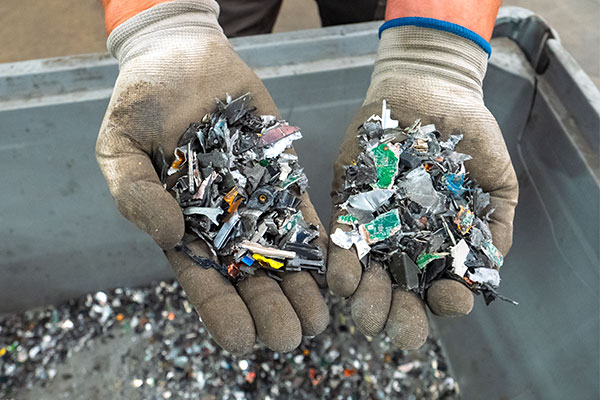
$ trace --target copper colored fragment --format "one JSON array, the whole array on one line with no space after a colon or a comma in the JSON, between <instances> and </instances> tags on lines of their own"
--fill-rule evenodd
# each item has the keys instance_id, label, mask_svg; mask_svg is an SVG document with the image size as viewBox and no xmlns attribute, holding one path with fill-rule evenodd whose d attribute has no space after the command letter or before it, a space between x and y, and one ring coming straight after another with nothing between
<instances>
[{"instance_id":1,"label":"copper colored fragment","mask_svg":"<svg viewBox=\"0 0 600 400\"><path fill-rule=\"evenodd\" d=\"M228 275L235 279L239 273L240 271L240 269L238 265L234 263L231 264L227 266L227 271Z\"/></svg>"},{"instance_id":2,"label":"copper colored fragment","mask_svg":"<svg viewBox=\"0 0 600 400\"><path fill-rule=\"evenodd\" d=\"M258 143L261 147L267 146L284 138L300 131L298 127L285 124L280 124L266 130L261 136Z\"/></svg>"}]
</instances>

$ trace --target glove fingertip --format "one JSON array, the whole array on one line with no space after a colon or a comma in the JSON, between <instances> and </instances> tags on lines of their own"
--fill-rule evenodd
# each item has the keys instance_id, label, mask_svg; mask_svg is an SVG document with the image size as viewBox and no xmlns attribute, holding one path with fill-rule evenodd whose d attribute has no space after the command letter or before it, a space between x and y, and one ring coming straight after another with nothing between
<instances>
[{"instance_id":1,"label":"glove fingertip","mask_svg":"<svg viewBox=\"0 0 600 400\"><path fill-rule=\"evenodd\" d=\"M355 292L359 285L362 273L362 266L356 256L356 253L350 250L342 249L334 245L330 245L328 255L326 280L329 288L336 296L343 297L349 297Z\"/></svg>"},{"instance_id":2,"label":"glove fingertip","mask_svg":"<svg viewBox=\"0 0 600 400\"><path fill-rule=\"evenodd\" d=\"M474 298L470 290L462 284L456 281L447 279L443 279L433 283L427 292L427 303L430 309L435 315L440 316L452 317L468 315L472 310L474 303Z\"/></svg>"},{"instance_id":3,"label":"glove fingertip","mask_svg":"<svg viewBox=\"0 0 600 400\"><path fill-rule=\"evenodd\" d=\"M401 349L406 350L415 350L421 347L425 342L428 336L429 326L425 308L421 300L416 294L398 289L393 292L392 304L389 315L388 321L385 328L386 333L392 342Z\"/></svg>"},{"instance_id":4,"label":"glove fingertip","mask_svg":"<svg viewBox=\"0 0 600 400\"><path fill-rule=\"evenodd\" d=\"M246 354L251 352L256 341L254 327L244 329L247 325L242 324L237 326L235 339L233 339L229 336L219 337L213 335L214 340L221 347L233 355L238 356Z\"/></svg>"},{"instance_id":5,"label":"glove fingertip","mask_svg":"<svg viewBox=\"0 0 600 400\"><path fill-rule=\"evenodd\" d=\"M379 265L375 264L363 273L361 281L356 291L352 297L351 312L354 321L357 327L364 335L374 337L383 331L387 320L392 298L392 290L391 281L388 273Z\"/></svg>"}]
</instances>

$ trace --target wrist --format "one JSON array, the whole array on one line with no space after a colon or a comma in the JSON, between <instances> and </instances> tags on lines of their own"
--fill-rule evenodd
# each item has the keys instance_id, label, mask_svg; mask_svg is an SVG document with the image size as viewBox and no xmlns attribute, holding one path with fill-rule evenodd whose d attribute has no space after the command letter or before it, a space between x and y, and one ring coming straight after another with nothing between
<instances>
[{"instance_id":1,"label":"wrist","mask_svg":"<svg viewBox=\"0 0 600 400\"><path fill-rule=\"evenodd\" d=\"M501 0L446 0L442 1L438 0L388 0L387 3L385 17L386 21L396 19L410 17L420 17L439 20L458 25L477 34L487 41L489 41L491 37L498 10L501 4Z\"/></svg>"},{"instance_id":2,"label":"wrist","mask_svg":"<svg viewBox=\"0 0 600 400\"><path fill-rule=\"evenodd\" d=\"M491 47L488 41L474 31L468 29L463 26L443 20L423 17L403 17L394 19L386 20L384 24L379 29L379 36L381 39L381 34L386 30L391 28L405 26L412 26L437 30L447 32L469 40L476 44L485 52L489 55L491 55Z\"/></svg>"},{"instance_id":3,"label":"wrist","mask_svg":"<svg viewBox=\"0 0 600 400\"><path fill-rule=\"evenodd\" d=\"M107 40L107 47L110 53L119 60L121 65L127 59L134 57L147 50L159 48L180 42L188 42L192 44L200 42L200 37L215 36L226 40L221 28L217 20L219 12L219 7L215 0L173 0L156 5L143 11L123 22L112 31Z\"/></svg>"},{"instance_id":4,"label":"wrist","mask_svg":"<svg viewBox=\"0 0 600 400\"><path fill-rule=\"evenodd\" d=\"M107 35L108 35L118 26L122 23L143 11L156 5L171 0L102 0L103 5L105 12L105 24Z\"/></svg>"},{"instance_id":5,"label":"wrist","mask_svg":"<svg viewBox=\"0 0 600 400\"><path fill-rule=\"evenodd\" d=\"M444 31L414 26L401 26L387 29L382 32L371 82L371 86L386 86L385 82L397 82L401 80L411 87L451 89L462 94L482 98L482 83L487 67L487 54L477 45L469 40Z\"/></svg>"}]
</instances>

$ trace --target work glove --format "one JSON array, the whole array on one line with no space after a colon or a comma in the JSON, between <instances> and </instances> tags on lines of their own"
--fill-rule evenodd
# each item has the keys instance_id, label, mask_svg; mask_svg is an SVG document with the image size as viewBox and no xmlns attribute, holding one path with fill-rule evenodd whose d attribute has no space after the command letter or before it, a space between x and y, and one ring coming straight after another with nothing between
<instances>
[{"instance_id":1,"label":"work glove","mask_svg":"<svg viewBox=\"0 0 600 400\"><path fill-rule=\"evenodd\" d=\"M158 148L162 148L170 165L178 140L190 123L200 121L205 114L216 111L216 98L223 100L227 93L234 99L250 91L258 113L279 116L277 108L262 82L234 51L217 22L218 6L214 0L175 0L152 7L119 25L108 38L108 49L118 59L120 71L99 134L96 147L97 160L119 209L124 216L150 235L164 251L178 279L206 327L218 344L231 353L240 354L251 350L257 337L270 349L283 352L292 350L300 344L303 335L313 336L322 332L328 323L328 310L315 281L308 272L286 273L280 283L260 272L234 286L214 269L204 269L175 248L184 234L184 221L181 209L174 197L162 185L150 159ZM307 222L322 226L306 193L302 198L301 210ZM212 258L204 243L197 241L188 245L198 256ZM322 228L319 245L325 250L328 241ZM167 182L168 189L174 184L179 175L173 175Z\"/></svg>"},{"instance_id":2,"label":"work glove","mask_svg":"<svg viewBox=\"0 0 600 400\"><path fill-rule=\"evenodd\" d=\"M398 120L401 127L411 126L418 118L425 124L435 124L445 141L449 135L463 134L465 138L457 145L457 151L471 155L473 159L464 163L471 178L491 195L491 208L496 209L491 215L490 227L494 244L505 256L511 247L514 215L518 194L518 182L502 134L496 121L484 104L482 90L482 81L486 71L488 54L472 41L444 31L412 26L402 26L383 30L371 82L364 102L348 129L334 168L333 190L341 193L344 180L344 166L352 164L362 150L356 137L358 127L372 115L381 113L382 101L386 99L391 111L391 117ZM374 336L384 331L394 344L403 349L417 349L424 343L428 335L428 323L425 302L433 314L440 316L460 316L468 314L473 306L473 297L469 289L457 281L445 279L434 282L427 292L424 301L414 293L392 287L389 273L377 264L364 271L354 250L345 250L330 242L327 279L328 286L337 296L351 297L351 312L358 329L365 335ZM347 232L349 227L336 223L338 212L332 221L331 232L339 228Z\"/></svg>"}]
</instances>

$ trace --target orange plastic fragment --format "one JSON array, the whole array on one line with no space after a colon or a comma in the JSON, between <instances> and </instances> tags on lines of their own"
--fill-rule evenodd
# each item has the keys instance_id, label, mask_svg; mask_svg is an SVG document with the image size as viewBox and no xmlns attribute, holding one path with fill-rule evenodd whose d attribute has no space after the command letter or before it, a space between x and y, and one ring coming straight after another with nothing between
<instances>
[{"instance_id":1,"label":"orange plastic fragment","mask_svg":"<svg viewBox=\"0 0 600 400\"><path fill-rule=\"evenodd\" d=\"M239 187L235 186L224 196L224 200L227 204L231 205L235 199L239 192L238 188Z\"/></svg>"},{"instance_id":2,"label":"orange plastic fragment","mask_svg":"<svg viewBox=\"0 0 600 400\"><path fill-rule=\"evenodd\" d=\"M239 199L232 203L228 209L229 214L230 213L234 213L236 211L243 200L243 199L241 196Z\"/></svg>"},{"instance_id":3,"label":"orange plastic fragment","mask_svg":"<svg viewBox=\"0 0 600 400\"><path fill-rule=\"evenodd\" d=\"M256 377L256 373L254 372L250 372L246 374L245 379L247 382L252 383L253 383Z\"/></svg>"},{"instance_id":4,"label":"orange plastic fragment","mask_svg":"<svg viewBox=\"0 0 600 400\"><path fill-rule=\"evenodd\" d=\"M227 211L230 213L234 213L236 211L243 200L243 197L238 197L239 195L239 190L237 186L235 186L224 196L224 200L228 205L229 203L229 207Z\"/></svg>"},{"instance_id":5,"label":"orange plastic fragment","mask_svg":"<svg viewBox=\"0 0 600 400\"><path fill-rule=\"evenodd\" d=\"M316 370L315 368L310 368L309 371L309 378L314 386L317 386L321 381L323 376L317 375Z\"/></svg>"},{"instance_id":6,"label":"orange plastic fragment","mask_svg":"<svg viewBox=\"0 0 600 400\"><path fill-rule=\"evenodd\" d=\"M176 157L177 157L173 162L171 166L174 170L179 170L182 164L185 160L185 154L182 150L178 149L176 149Z\"/></svg>"}]
</instances>

